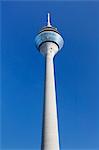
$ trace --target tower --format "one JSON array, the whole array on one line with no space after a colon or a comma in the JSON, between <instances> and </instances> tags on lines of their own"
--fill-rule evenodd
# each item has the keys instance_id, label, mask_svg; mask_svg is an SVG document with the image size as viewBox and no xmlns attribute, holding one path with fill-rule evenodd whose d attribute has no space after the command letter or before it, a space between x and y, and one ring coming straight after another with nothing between
<instances>
[{"instance_id":1,"label":"tower","mask_svg":"<svg viewBox=\"0 0 99 150\"><path fill-rule=\"evenodd\" d=\"M43 117L42 140L42 144L41 149L44 150L59 150L59 144L58 127L58 118L57 114L56 97L55 89L54 72L54 68L53 61L54 57L59 50L63 47L63 43L64 43L63 39L57 29L51 25L50 20L50 15L48 12L47 26L43 27L36 37L35 40L36 46L39 51L45 56L46 63L45 72L45 82L44 99Z\"/></svg>"}]
</instances>

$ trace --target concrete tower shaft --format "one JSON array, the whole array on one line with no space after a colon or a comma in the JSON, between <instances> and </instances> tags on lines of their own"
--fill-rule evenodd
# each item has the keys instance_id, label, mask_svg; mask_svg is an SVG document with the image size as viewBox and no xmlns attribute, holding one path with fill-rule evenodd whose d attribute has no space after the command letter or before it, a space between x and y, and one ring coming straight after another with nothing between
<instances>
[{"instance_id":1,"label":"concrete tower shaft","mask_svg":"<svg viewBox=\"0 0 99 150\"><path fill-rule=\"evenodd\" d=\"M58 127L57 112L56 101L55 84L54 77L54 71L53 58L55 54L54 51L50 51L50 46L54 48L53 49L57 51L58 50L58 46L56 44L48 42L45 47L46 47L47 51L46 57L45 80L45 87L44 104L43 124L42 139L42 150L59 150L59 144ZM42 49L43 47L45 45L42 45Z\"/></svg>"}]
</instances>

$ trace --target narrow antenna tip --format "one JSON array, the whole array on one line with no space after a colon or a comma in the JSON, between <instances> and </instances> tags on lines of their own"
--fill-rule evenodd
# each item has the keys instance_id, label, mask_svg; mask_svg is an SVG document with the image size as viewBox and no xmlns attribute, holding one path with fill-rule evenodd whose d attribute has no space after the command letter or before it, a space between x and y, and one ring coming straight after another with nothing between
<instances>
[{"instance_id":1,"label":"narrow antenna tip","mask_svg":"<svg viewBox=\"0 0 99 150\"><path fill-rule=\"evenodd\" d=\"M48 13L47 20L47 26L50 27L51 27L50 18L50 13Z\"/></svg>"}]
</instances>

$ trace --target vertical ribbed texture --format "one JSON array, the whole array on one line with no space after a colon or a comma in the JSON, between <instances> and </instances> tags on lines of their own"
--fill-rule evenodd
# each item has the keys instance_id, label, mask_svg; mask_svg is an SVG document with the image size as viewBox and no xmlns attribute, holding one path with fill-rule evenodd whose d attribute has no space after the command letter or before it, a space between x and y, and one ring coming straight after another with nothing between
<instances>
[{"instance_id":1,"label":"vertical ribbed texture","mask_svg":"<svg viewBox=\"0 0 99 150\"><path fill-rule=\"evenodd\" d=\"M46 72L45 77L45 88L44 107L43 122L42 139L42 150L59 150L59 144L58 127L57 114L56 97L55 88L54 73L53 56L54 55L50 52L48 52L46 56L46 66L45 70L46 68L45 74Z\"/></svg>"}]
</instances>

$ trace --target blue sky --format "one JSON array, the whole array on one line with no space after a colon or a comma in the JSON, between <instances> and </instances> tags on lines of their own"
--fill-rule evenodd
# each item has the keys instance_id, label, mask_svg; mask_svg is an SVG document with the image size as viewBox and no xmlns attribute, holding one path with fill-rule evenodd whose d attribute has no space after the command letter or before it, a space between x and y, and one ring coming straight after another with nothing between
<instances>
[{"instance_id":1,"label":"blue sky","mask_svg":"<svg viewBox=\"0 0 99 150\"><path fill-rule=\"evenodd\" d=\"M64 39L64 48L59 52L55 58L55 72L57 88L57 98L59 121L60 144L62 150L78 150L83 149L94 150L99 149L99 2L73 2L61 1L63 2L55 1L48 2L20 1L8 1L2 2L2 65L2 125L2 149L30 149L39 150L41 142L42 115L43 105L44 79L44 58L35 47L34 38L39 31L46 23L46 16L49 11L52 17L51 20L52 24L60 31Z\"/></svg>"}]
</instances>

